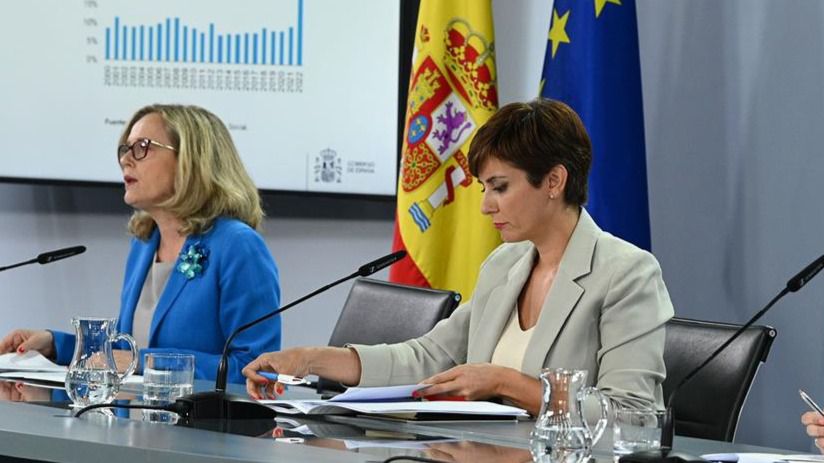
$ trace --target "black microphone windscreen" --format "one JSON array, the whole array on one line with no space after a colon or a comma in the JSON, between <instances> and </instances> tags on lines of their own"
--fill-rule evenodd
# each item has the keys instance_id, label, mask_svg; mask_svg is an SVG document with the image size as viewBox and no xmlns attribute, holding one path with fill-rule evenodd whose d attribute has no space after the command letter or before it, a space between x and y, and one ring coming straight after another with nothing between
<instances>
[{"instance_id":1,"label":"black microphone windscreen","mask_svg":"<svg viewBox=\"0 0 824 463\"><path fill-rule=\"evenodd\" d=\"M824 268L824 255L822 255L789 280L786 286L787 289L792 292L796 292L809 282L812 278Z\"/></svg>"},{"instance_id":2,"label":"black microphone windscreen","mask_svg":"<svg viewBox=\"0 0 824 463\"><path fill-rule=\"evenodd\" d=\"M405 257L408 253L404 250L401 250L379 258L360 267L357 272L358 276L364 277L375 273L391 265Z\"/></svg>"},{"instance_id":3,"label":"black microphone windscreen","mask_svg":"<svg viewBox=\"0 0 824 463\"><path fill-rule=\"evenodd\" d=\"M46 252L38 255L36 259L39 264L46 264L80 254L86 251L86 246L75 246L73 247L65 248L53 251Z\"/></svg>"}]
</instances>

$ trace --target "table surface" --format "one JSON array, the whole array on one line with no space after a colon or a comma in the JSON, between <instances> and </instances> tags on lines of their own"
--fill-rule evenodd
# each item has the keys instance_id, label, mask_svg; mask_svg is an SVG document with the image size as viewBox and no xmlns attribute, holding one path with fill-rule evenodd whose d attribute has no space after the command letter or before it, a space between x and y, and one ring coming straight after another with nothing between
<instances>
[{"instance_id":1,"label":"table surface","mask_svg":"<svg viewBox=\"0 0 824 463\"><path fill-rule=\"evenodd\" d=\"M269 420L256 423L250 431L257 438L141 421L139 412L128 419L91 413L75 419L70 410L41 404L0 401L0 454L20 458L49 461L120 463L156 461L195 462L258 462L285 461L320 462L379 462L391 456L412 455L483 463L487 461L531 461L529 450L529 434L534 424L530 421L462 422L408 422L384 419L347 416L331 416L319 419L285 419L291 426ZM693 454L734 452L799 453L761 447L680 437L676 437L674 448ZM593 456L600 461L612 461L611 434L608 430L594 449ZM296 431L312 431L316 437L306 437L303 443L288 443L273 437L273 433L287 437L304 436ZM311 390L293 387L286 393L292 398L314 398ZM208 389L211 384L201 381L195 389ZM137 390L125 392L125 398L133 398Z\"/></svg>"}]
</instances>

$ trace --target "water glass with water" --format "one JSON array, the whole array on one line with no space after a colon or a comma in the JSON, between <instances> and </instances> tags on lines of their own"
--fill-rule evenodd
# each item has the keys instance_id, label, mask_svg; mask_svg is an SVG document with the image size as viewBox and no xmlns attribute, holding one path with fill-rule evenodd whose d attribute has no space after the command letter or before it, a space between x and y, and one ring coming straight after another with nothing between
<instances>
[{"instance_id":1,"label":"water glass with water","mask_svg":"<svg viewBox=\"0 0 824 463\"><path fill-rule=\"evenodd\" d=\"M618 408L615 412L613 446L614 453L620 455L646 450L660 449L662 428L665 417L665 410Z\"/></svg>"},{"instance_id":2,"label":"water glass with water","mask_svg":"<svg viewBox=\"0 0 824 463\"><path fill-rule=\"evenodd\" d=\"M143 382L143 401L150 405L164 405L172 403L179 397L192 393L193 388L195 359L193 354L169 353L147 353L144 357ZM165 422L173 424L177 422L178 415L174 413L152 410L145 410L143 414L145 421Z\"/></svg>"}]
</instances>

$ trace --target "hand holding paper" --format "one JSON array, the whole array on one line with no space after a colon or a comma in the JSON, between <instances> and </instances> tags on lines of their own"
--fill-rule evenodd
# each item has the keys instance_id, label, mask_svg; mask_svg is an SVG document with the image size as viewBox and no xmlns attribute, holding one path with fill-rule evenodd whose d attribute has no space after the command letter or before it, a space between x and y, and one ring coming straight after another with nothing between
<instances>
[{"instance_id":1,"label":"hand holding paper","mask_svg":"<svg viewBox=\"0 0 824 463\"><path fill-rule=\"evenodd\" d=\"M54 352L54 342L52 332L45 330L16 329L0 340L0 353L16 352L23 353L34 350L42 353L47 356L53 356Z\"/></svg>"},{"instance_id":2,"label":"hand holding paper","mask_svg":"<svg viewBox=\"0 0 824 463\"><path fill-rule=\"evenodd\" d=\"M505 368L489 363L476 363L459 365L448 370L425 379L422 383L432 385L420 394L425 398L430 395L436 396L433 400L455 400L461 398L468 400L485 400L500 395L496 392L500 389L500 382L505 375L502 371Z\"/></svg>"}]
</instances>

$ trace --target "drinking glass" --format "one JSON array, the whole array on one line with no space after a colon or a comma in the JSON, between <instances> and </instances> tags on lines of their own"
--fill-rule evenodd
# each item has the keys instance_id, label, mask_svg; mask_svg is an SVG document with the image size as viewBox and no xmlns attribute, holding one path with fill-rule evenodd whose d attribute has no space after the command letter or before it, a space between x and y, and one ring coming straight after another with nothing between
<instances>
[{"instance_id":1,"label":"drinking glass","mask_svg":"<svg viewBox=\"0 0 824 463\"><path fill-rule=\"evenodd\" d=\"M143 382L143 401L150 405L166 405L174 402L177 398L192 393L193 388L195 359L193 354L169 353L147 353L144 357ZM176 413L153 410L145 410L143 414L144 420L157 422L176 423L179 417Z\"/></svg>"},{"instance_id":2,"label":"drinking glass","mask_svg":"<svg viewBox=\"0 0 824 463\"><path fill-rule=\"evenodd\" d=\"M613 446L614 453L621 455L643 450L651 450L660 448L662 428L666 411L649 409L636 409L620 408L615 411Z\"/></svg>"}]
</instances>

